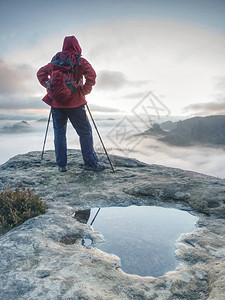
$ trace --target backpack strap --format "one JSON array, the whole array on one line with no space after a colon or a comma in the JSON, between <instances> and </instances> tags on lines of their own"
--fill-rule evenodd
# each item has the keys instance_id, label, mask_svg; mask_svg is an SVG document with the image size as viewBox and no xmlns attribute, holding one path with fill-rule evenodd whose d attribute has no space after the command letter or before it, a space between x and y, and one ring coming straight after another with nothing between
<instances>
[{"instance_id":1,"label":"backpack strap","mask_svg":"<svg viewBox=\"0 0 225 300\"><path fill-rule=\"evenodd\" d=\"M78 65L81 66L81 62L80 55L79 54L75 54L75 55L78 60Z\"/></svg>"}]
</instances>

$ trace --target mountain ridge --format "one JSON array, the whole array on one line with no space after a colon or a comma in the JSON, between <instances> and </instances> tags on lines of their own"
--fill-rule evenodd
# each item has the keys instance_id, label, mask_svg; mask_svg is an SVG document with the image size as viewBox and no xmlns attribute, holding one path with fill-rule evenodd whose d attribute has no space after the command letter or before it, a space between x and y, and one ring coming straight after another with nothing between
<instances>
[{"instance_id":1,"label":"mountain ridge","mask_svg":"<svg viewBox=\"0 0 225 300\"><path fill-rule=\"evenodd\" d=\"M216 115L218 116L195 117L176 122L169 121L158 124L153 124L152 128L149 129L142 134L149 135L157 137L161 141L174 145L179 146L189 146L198 144L205 145L216 145L221 146L225 145L225 115Z\"/></svg>"}]
</instances>

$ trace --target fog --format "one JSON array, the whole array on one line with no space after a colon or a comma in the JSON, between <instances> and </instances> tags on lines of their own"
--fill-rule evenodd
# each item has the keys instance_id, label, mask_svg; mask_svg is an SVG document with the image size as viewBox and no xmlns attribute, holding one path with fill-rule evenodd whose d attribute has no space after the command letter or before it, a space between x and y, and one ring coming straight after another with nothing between
<instances>
[{"instance_id":1,"label":"fog","mask_svg":"<svg viewBox=\"0 0 225 300\"><path fill-rule=\"evenodd\" d=\"M218 177L225 178L225 147L213 148L200 146L190 147L179 147L168 145L148 136L138 135L148 128L147 124L131 116L107 115L94 115L96 123L109 154L114 154L137 159L150 164L158 164L170 167L180 168ZM28 132L23 131L15 133L0 133L0 164L4 163L13 156L31 151L41 151L42 149L47 122L34 120L28 120L30 127ZM79 139L77 135L70 124L68 124L67 136L68 148L79 149ZM46 149L54 149L54 140L52 122L51 123L49 129L46 145ZM97 151L104 152L95 131L92 125L95 148ZM11 126L19 121L13 120L9 121L5 120L0 120L0 131L5 126Z\"/></svg>"},{"instance_id":2,"label":"fog","mask_svg":"<svg viewBox=\"0 0 225 300\"><path fill-rule=\"evenodd\" d=\"M145 137L135 149L134 151L129 153L129 157L136 158L144 162L151 164L158 164L166 166L184 169L218 177L225 178L225 172L224 168L225 160L225 149L220 148L220 149L205 147L198 146L194 147L179 147L168 145L155 140L153 138ZM123 155L122 151L114 150L113 153Z\"/></svg>"}]
</instances>

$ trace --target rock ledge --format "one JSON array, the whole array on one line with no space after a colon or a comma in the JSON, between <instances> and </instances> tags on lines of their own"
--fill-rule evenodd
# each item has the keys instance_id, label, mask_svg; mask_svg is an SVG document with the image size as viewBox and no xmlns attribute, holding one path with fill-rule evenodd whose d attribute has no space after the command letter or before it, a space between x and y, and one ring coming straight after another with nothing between
<instances>
[{"instance_id":1,"label":"rock ledge","mask_svg":"<svg viewBox=\"0 0 225 300\"><path fill-rule=\"evenodd\" d=\"M114 156L112 157L116 170L115 175L108 170L101 173L93 173L82 169L82 159L79 151L68 150L69 171L65 173L59 173L55 164L54 151L47 151L42 162L40 160L40 152L32 152L14 157L0 167L0 189L17 187L21 181L25 186L33 188L49 206L47 213L27 221L23 224L0 237L0 283L1 299L7 300L16 299L99 299L116 300L144 299L161 300L196 299L221 300L225 298L225 180L196 173L157 165L148 165L135 160ZM90 238L93 243L102 238L100 233L94 232L91 227L78 222L72 217L73 209L81 206L87 208L113 206L127 206L132 204L143 205L155 205L189 210L199 217L198 230L188 234L183 234L178 241L176 254L181 262L177 269L158 278L137 276L125 274L120 268L120 261L118 257L104 253L93 247L84 247L75 241L81 237ZM104 156L100 154L100 159L106 163Z\"/></svg>"}]
</instances>

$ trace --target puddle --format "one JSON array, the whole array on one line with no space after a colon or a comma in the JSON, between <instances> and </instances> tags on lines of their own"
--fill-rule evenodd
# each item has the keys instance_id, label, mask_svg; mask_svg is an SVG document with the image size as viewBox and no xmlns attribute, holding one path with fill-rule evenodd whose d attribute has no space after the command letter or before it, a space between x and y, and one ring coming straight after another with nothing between
<instances>
[{"instance_id":1,"label":"puddle","mask_svg":"<svg viewBox=\"0 0 225 300\"><path fill-rule=\"evenodd\" d=\"M176 241L182 233L192 232L196 228L194 224L199 219L187 212L175 209L150 206L132 206L128 207L113 207L80 211L76 212L75 217L78 220L89 225L92 223L94 230L101 232L106 242L96 244L96 247L105 252L117 255L121 260L121 267L123 271L129 274L134 274L142 276L151 276L158 277L163 275L169 271L175 270L178 264L175 254L176 247L175 246Z\"/></svg>"}]
</instances>

